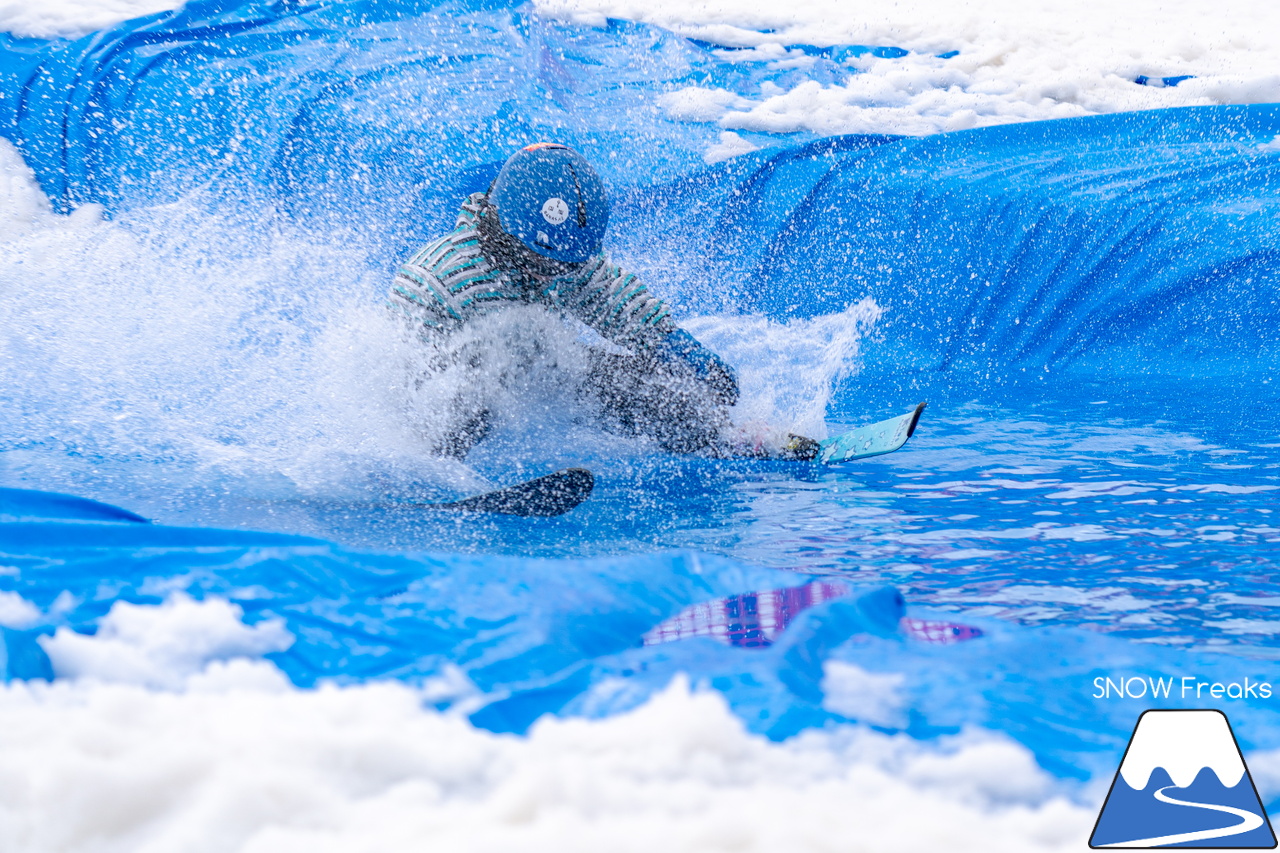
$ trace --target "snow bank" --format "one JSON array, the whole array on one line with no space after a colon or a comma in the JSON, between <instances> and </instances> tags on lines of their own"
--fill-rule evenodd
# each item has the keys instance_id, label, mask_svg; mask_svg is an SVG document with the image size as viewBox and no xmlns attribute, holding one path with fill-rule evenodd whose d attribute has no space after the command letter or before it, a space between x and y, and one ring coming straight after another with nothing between
<instances>
[{"instance_id":1,"label":"snow bank","mask_svg":"<svg viewBox=\"0 0 1280 853\"><path fill-rule=\"evenodd\" d=\"M893 133L916 135L1005 123L1164 107L1280 101L1280 40L1280 7L1241 0L1212 5L1190 0L1142 0L1124 5L1092 0L1069 4L988 0L980 4L917 0L887 4L856 4L819 0L780 4L772 0L730 0L693 4L669 0L536 0L534 7L548 18L599 27L610 17L652 23L721 46L720 58L792 72L780 86L770 80L750 98L716 88L688 87L660 99L670 115L683 121L718 123L726 132ZM10 0L0 4L0 31L36 38L74 38L138 17L181 8L183 0L51 0L37 4ZM729 135L706 151L709 162L751 150L754 143ZM830 47L838 44L896 49L831 56L836 66L800 46Z\"/></svg>"},{"instance_id":2,"label":"snow bank","mask_svg":"<svg viewBox=\"0 0 1280 853\"><path fill-rule=\"evenodd\" d=\"M131 19L177 9L185 5L186 0L38 0L9 0L0 4L0 32L7 32L19 37L48 38L75 38Z\"/></svg>"},{"instance_id":3,"label":"snow bank","mask_svg":"<svg viewBox=\"0 0 1280 853\"><path fill-rule=\"evenodd\" d=\"M1018 851L1077 850L1092 823L1092 810L1047 794L1045 779L1019 746L974 732L932 747L848 727L774 744L746 733L717 696L678 683L634 712L598 722L542 720L527 738L492 735L460 719L424 709L421 692L392 682L305 691L266 687L244 662L223 669L219 688L157 694L132 685L14 683L0 691L0 833L12 853L58 850L68 853L262 851L541 850L694 851Z\"/></svg>"},{"instance_id":4,"label":"snow bank","mask_svg":"<svg viewBox=\"0 0 1280 853\"><path fill-rule=\"evenodd\" d=\"M286 648L293 639L277 621L245 626L239 608L215 597L200 602L178 593L157 607L115 603L92 637L62 629L42 642L60 678L56 682L15 681L0 690L0 831L8 853L130 853L259 851L538 850L700 851L921 850L1045 851L1075 849L1090 827L1092 810L1068 801L1024 746L977 728L927 744L850 725L813 731L779 744L748 733L718 693L692 689L682 677L634 711L599 720L543 718L524 739L477 729L458 710L442 714L429 706L473 687L456 670L416 687L393 681L299 691L262 654ZM875 675L837 662L827 672L833 703L892 705L901 677Z\"/></svg>"},{"instance_id":5,"label":"snow bank","mask_svg":"<svg viewBox=\"0 0 1280 853\"><path fill-rule=\"evenodd\" d=\"M875 4L811 0L782 4L769 0L737 0L692 4L668 0L537 0L536 6L544 15L599 26L607 17L648 22L734 49L720 51L721 58L795 70L792 85L765 84L755 98L743 98L722 90L691 87L668 95L662 102L671 116L686 121L716 122L727 131L924 134L1005 123L1164 107L1280 101L1280 41L1280 7L1239 0L1218 4L1148 0L1123 4L1092 0L1069 4L987 0L981 4L928 0ZM894 47L879 57L870 52L835 60L856 73L844 80L807 79L822 62L798 45Z\"/></svg>"},{"instance_id":6,"label":"snow bank","mask_svg":"<svg viewBox=\"0 0 1280 853\"><path fill-rule=\"evenodd\" d=\"M41 615L39 609L16 593L7 591L0 591L0 627L15 628L25 628L37 622Z\"/></svg>"}]
</instances>

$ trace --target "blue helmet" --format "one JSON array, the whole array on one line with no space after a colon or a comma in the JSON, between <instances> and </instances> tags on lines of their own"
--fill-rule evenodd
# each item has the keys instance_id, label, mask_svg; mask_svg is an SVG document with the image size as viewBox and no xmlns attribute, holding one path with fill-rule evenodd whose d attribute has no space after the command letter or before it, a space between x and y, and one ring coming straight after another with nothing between
<instances>
[{"instance_id":1,"label":"blue helmet","mask_svg":"<svg viewBox=\"0 0 1280 853\"><path fill-rule=\"evenodd\" d=\"M527 146L510 156L488 191L489 202L496 210L502 231L518 240L531 251L559 262L571 264L583 263L600 251L609 216L609 205L601 179L584 157L565 145L545 142Z\"/></svg>"}]
</instances>

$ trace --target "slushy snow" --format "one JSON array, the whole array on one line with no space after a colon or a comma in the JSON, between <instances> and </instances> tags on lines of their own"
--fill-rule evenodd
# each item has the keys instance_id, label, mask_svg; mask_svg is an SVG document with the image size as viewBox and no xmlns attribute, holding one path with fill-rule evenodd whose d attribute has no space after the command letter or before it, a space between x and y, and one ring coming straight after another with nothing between
<instances>
[{"instance_id":1,"label":"slushy snow","mask_svg":"<svg viewBox=\"0 0 1280 853\"><path fill-rule=\"evenodd\" d=\"M1244 0L1207 4L1193 0L1140 0L1123 4L1094 0L1067 4L1013 0L955 3L948 0L904 0L890 4L856 4L833 0L722 0L692 4L674 0L535 0L534 9L547 18L602 27L608 18L642 21L725 46L723 58L797 72L786 86L767 83L749 98L716 88L690 87L666 95L661 104L677 120L718 124L723 130L719 141L705 153L712 162L754 149L738 132L887 133L917 135L1015 122L1179 106L1280 102L1280 6ZM45 0L39 4L12 0L0 5L0 30L22 37L73 38L141 16L182 8L182 0ZM895 47L907 52L903 57L876 57L868 53L842 61L853 74L840 83L803 79L817 61L792 45Z\"/></svg>"},{"instance_id":2,"label":"slushy snow","mask_svg":"<svg viewBox=\"0 0 1280 853\"><path fill-rule=\"evenodd\" d=\"M0 4L0 30L16 36L46 39L59 38L74 39L96 31L108 28L127 20L182 8L186 0L37 0L9 0Z\"/></svg>"},{"instance_id":3,"label":"slushy snow","mask_svg":"<svg viewBox=\"0 0 1280 853\"><path fill-rule=\"evenodd\" d=\"M632 713L597 721L544 719L524 738L478 731L463 718L423 707L431 692L395 682L298 691L267 661L242 658L214 661L193 675L180 660L169 673L184 682L183 692L159 692L97 678L11 684L0 689L0 836L8 853L171 853L257 853L451 850L668 851L1011 851L1075 850L1091 824L1092 811L1051 793L1054 787L1023 746L974 731L929 746L851 726L806 734L779 745L747 733L716 693L692 690L680 681ZM114 635L84 642L149 654L151 626L172 617L136 607L116 610ZM225 604L176 605L208 609L207 657L223 643ZM84 673L113 678L119 668L105 656L82 656Z\"/></svg>"},{"instance_id":4,"label":"slushy snow","mask_svg":"<svg viewBox=\"0 0 1280 853\"><path fill-rule=\"evenodd\" d=\"M704 153L710 163L755 149L739 132L882 133L919 135L1006 123L1178 106L1280 102L1280 6L1238 0L1212 5L1186 0L1117 4L1096 0L1065 4L988 0L980 4L917 0L886 4L853 4L832 0L800 0L782 5L772 0L731 0L694 4L668 0L535 0L536 11L549 18L602 27L609 17L646 22L724 46L721 57L795 72L785 87L769 82L748 98L719 88L689 87L664 95L661 104L675 120L716 124L723 129L719 140ZM0 5L0 30L24 37L73 38L134 18L182 7L180 0L50 0L38 4L15 2ZM818 61L796 45L895 47L906 55L881 57L866 53L840 61L852 74L841 83L804 78Z\"/></svg>"},{"instance_id":5,"label":"slushy snow","mask_svg":"<svg viewBox=\"0 0 1280 853\"><path fill-rule=\"evenodd\" d=\"M691 4L674 0L536 0L535 6L545 16L599 26L608 18L642 21L735 49L722 51L721 58L794 70L802 81L785 87L767 83L751 98L714 88L690 87L667 95L662 105L676 120L715 123L728 132L884 133L918 135L1006 123L1178 106L1280 102L1280 6L1241 0L1212 4L1183 0L1144 0L1120 4L1099 0L1063 3L986 0L980 3L920 0L873 4L823 0L724 0ZM801 79L818 60L789 45L895 47L908 52L904 56L880 58L867 53L842 63L857 72L840 84ZM708 160L720 159L734 151L733 136L708 151Z\"/></svg>"},{"instance_id":6,"label":"slushy snow","mask_svg":"<svg viewBox=\"0 0 1280 853\"><path fill-rule=\"evenodd\" d=\"M96 635L88 636L60 626L52 637L39 638L57 677L86 678L160 688L179 689L190 675L201 672L210 662L255 657L289 648L294 639L280 620L269 620L250 627L241 622L242 609L219 598L199 602L182 592L170 596L162 606L148 607L117 601L99 623Z\"/></svg>"},{"instance_id":7,"label":"slushy snow","mask_svg":"<svg viewBox=\"0 0 1280 853\"><path fill-rule=\"evenodd\" d=\"M0 591L0 627L22 629L34 624L40 619L41 614L39 609L16 593L7 591Z\"/></svg>"},{"instance_id":8,"label":"slushy snow","mask_svg":"<svg viewBox=\"0 0 1280 853\"><path fill-rule=\"evenodd\" d=\"M1064 798L1023 746L977 729L927 745L852 725L810 732L780 745L746 732L718 693L696 690L680 680L633 712L601 720L543 718L526 737L493 734L473 727L462 714L429 708L445 694L467 693L460 674L416 687L397 682L298 690L262 655L287 646L291 639L278 623L242 624L238 608L225 601L174 595L158 607L116 603L91 637L62 629L44 644L61 679L12 683L0 689L0 826L6 853L171 853L255 853L452 850L669 851L877 851L965 850L1019 853L1076 849L1093 812ZM866 694L856 701L891 703L898 687L843 664L827 673L837 704L855 686Z\"/></svg>"}]
</instances>

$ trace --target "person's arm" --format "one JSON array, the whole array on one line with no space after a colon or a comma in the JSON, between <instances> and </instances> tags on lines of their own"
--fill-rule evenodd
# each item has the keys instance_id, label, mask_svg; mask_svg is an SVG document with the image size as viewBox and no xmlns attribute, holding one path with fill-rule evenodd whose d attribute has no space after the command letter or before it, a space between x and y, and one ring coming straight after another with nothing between
<instances>
[{"instance_id":1,"label":"person's arm","mask_svg":"<svg viewBox=\"0 0 1280 853\"><path fill-rule=\"evenodd\" d=\"M421 332L428 333L449 330L461 324L464 311L461 301L449 285L460 274L453 269L466 265L478 255L478 242L472 234L455 228L455 231L425 246L413 255L399 268L388 294L387 306L405 317Z\"/></svg>"},{"instance_id":2,"label":"person's arm","mask_svg":"<svg viewBox=\"0 0 1280 853\"><path fill-rule=\"evenodd\" d=\"M681 328L675 328L654 344L651 350L653 357L663 363L688 372L709 389L721 404L728 406L735 405L740 395L735 371L719 356L696 340L691 334Z\"/></svg>"},{"instance_id":3,"label":"person's arm","mask_svg":"<svg viewBox=\"0 0 1280 853\"><path fill-rule=\"evenodd\" d=\"M674 328L669 309L663 301L653 296L637 277L606 262L603 256L596 256L578 274L554 281L548 295L553 301L610 341L634 351L647 350L654 341Z\"/></svg>"},{"instance_id":4,"label":"person's arm","mask_svg":"<svg viewBox=\"0 0 1280 853\"><path fill-rule=\"evenodd\" d=\"M461 318L442 294L443 289L437 279L428 273L402 268L393 282L388 298L388 307L405 317L417 330L428 334L445 330L458 324Z\"/></svg>"},{"instance_id":5,"label":"person's arm","mask_svg":"<svg viewBox=\"0 0 1280 853\"><path fill-rule=\"evenodd\" d=\"M609 264L601 257L590 264L581 277L554 295L560 304L604 337L641 355L651 357L667 366L692 376L706 386L723 405L733 405L739 397L736 376L731 367L687 332L678 328L670 318L670 310L664 302L652 295L637 277Z\"/></svg>"}]
</instances>

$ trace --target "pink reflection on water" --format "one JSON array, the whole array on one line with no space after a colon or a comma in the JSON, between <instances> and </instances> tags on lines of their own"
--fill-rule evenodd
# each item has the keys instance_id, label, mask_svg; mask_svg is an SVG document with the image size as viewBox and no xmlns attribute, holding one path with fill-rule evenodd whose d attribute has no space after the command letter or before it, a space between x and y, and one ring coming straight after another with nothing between
<instances>
[{"instance_id":1,"label":"pink reflection on water","mask_svg":"<svg viewBox=\"0 0 1280 853\"><path fill-rule=\"evenodd\" d=\"M643 636L643 645L653 645L694 637L710 637L735 647L760 648L770 646L801 611L827 600L852 595L853 588L841 582L814 582L798 587L740 594L691 606L654 627ZM901 630L911 639L934 644L952 644L982 636L982 631L975 627L940 621L903 618L900 623Z\"/></svg>"}]
</instances>

